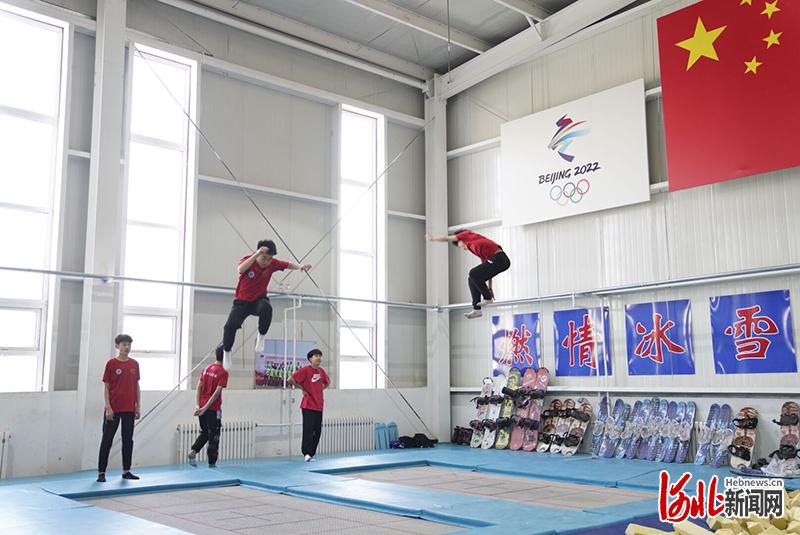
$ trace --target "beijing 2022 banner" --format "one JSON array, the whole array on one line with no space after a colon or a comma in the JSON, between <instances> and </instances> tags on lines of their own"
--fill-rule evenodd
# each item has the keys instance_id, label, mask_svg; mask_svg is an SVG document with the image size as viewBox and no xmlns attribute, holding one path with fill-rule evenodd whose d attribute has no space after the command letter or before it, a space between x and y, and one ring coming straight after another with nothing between
<instances>
[{"instance_id":1,"label":"beijing 2022 banner","mask_svg":"<svg viewBox=\"0 0 800 535\"><path fill-rule=\"evenodd\" d=\"M511 367L518 367L523 375L529 367L538 370L541 365L541 341L540 318L539 313L514 314L510 313L492 317L492 360L493 376L502 375L507 375Z\"/></svg>"},{"instance_id":2,"label":"beijing 2022 banner","mask_svg":"<svg viewBox=\"0 0 800 535\"><path fill-rule=\"evenodd\" d=\"M628 365L629 376L640 375L693 375L695 370L692 341L691 308L689 300L677 300L626 305L626 330Z\"/></svg>"},{"instance_id":3,"label":"beijing 2022 banner","mask_svg":"<svg viewBox=\"0 0 800 535\"><path fill-rule=\"evenodd\" d=\"M710 297L713 350L716 374L757 373L793 373L797 371L789 290L778 290L756 293Z\"/></svg>"},{"instance_id":4,"label":"beijing 2022 banner","mask_svg":"<svg viewBox=\"0 0 800 535\"><path fill-rule=\"evenodd\" d=\"M554 311L554 323L556 366L556 376L610 376L612 372L610 344L609 313L608 307L596 307L559 311Z\"/></svg>"},{"instance_id":5,"label":"beijing 2022 banner","mask_svg":"<svg viewBox=\"0 0 800 535\"><path fill-rule=\"evenodd\" d=\"M572 216L647 201L650 197L646 134L644 81L640 79L635 81L530 115L501 125L501 203L504 226L522 225Z\"/></svg>"}]
</instances>

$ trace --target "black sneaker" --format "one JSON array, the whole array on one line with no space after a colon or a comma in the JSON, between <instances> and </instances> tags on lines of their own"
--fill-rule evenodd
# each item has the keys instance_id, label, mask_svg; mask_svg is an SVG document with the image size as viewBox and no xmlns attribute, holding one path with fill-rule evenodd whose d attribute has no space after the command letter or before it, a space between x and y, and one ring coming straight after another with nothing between
<instances>
[{"instance_id":1,"label":"black sneaker","mask_svg":"<svg viewBox=\"0 0 800 535\"><path fill-rule=\"evenodd\" d=\"M104 473L99 473L96 480L98 482L104 483L106 482L106 478Z\"/></svg>"},{"instance_id":2,"label":"black sneaker","mask_svg":"<svg viewBox=\"0 0 800 535\"><path fill-rule=\"evenodd\" d=\"M215 468L218 466L215 464L209 464L208 467L211 468Z\"/></svg>"},{"instance_id":3,"label":"black sneaker","mask_svg":"<svg viewBox=\"0 0 800 535\"><path fill-rule=\"evenodd\" d=\"M141 478L135 475L130 472L127 472L122 475L123 480L124 479L131 480L138 480Z\"/></svg>"}]
</instances>

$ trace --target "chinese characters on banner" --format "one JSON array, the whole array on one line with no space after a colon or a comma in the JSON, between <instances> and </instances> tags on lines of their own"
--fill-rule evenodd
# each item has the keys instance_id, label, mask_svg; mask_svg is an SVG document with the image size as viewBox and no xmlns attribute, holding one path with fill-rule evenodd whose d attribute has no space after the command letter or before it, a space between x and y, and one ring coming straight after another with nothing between
<instances>
[{"instance_id":1,"label":"chinese characters on banner","mask_svg":"<svg viewBox=\"0 0 800 535\"><path fill-rule=\"evenodd\" d=\"M626 305L626 329L628 364L628 375L693 375L695 370L692 344L691 307L687 299L673 301Z\"/></svg>"},{"instance_id":2,"label":"chinese characters on banner","mask_svg":"<svg viewBox=\"0 0 800 535\"><path fill-rule=\"evenodd\" d=\"M554 311L554 324L556 364L556 376L600 376L612 374L610 347L609 311L607 307L597 307L558 311Z\"/></svg>"},{"instance_id":3,"label":"chinese characters on banner","mask_svg":"<svg viewBox=\"0 0 800 535\"><path fill-rule=\"evenodd\" d=\"M526 314L505 314L492 317L492 358L493 376L500 375L507 375L510 367L517 367L523 375L528 368L538 370L541 365L541 354L540 343L541 339L539 313L528 313Z\"/></svg>"},{"instance_id":4,"label":"chinese characters on banner","mask_svg":"<svg viewBox=\"0 0 800 535\"><path fill-rule=\"evenodd\" d=\"M794 344L789 290L780 290L759 293L714 297L710 298L713 350L716 374L797 372Z\"/></svg>"}]
</instances>

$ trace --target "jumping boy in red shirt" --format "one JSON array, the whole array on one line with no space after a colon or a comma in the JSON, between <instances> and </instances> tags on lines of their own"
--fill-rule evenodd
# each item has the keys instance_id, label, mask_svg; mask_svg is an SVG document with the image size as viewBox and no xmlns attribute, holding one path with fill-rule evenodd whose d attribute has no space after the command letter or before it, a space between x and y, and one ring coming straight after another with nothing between
<instances>
[{"instance_id":1,"label":"jumping boy in red shirt","mask_svg":"<svg viewBox=\"0 0 800 535\"><path fill-rule=\"evenodd\" d=\"M307 355L310 364L298 370L288 379L288 383L303 390L303 398L301 404L303 419L303 433L301 451L306 462L313 461L321 435L321 430L324 399L323 392L330 384L330 380L325 370L321 368L322 356L322 351L318 349L312 349Z\"/></svg>"},{"instance_id":2,"label":"jumping boy in red shirt","mask_svg":"<svg viewBox=\"0 0 800 535\"><path fill-rule=\"evenodd\" d=\"M510 268L510 260L501 247L496 243L484 236L468 230L464 230L454 235L436 237L426 234L425 238L429 241L436 241L451 242L455 246L472 253L481 259L481 264L471 269L468 276L468 283L472 298L473 310L465 315L468 319L482 317L481 307L490 304L494 301L494 294L491 287L492 278Z\"/></svg>"},{"instance_id":3,"label":"jumping boy in red shirt","mask_svg":"<svg viewBox=\"0 0 800 535\"><path fill-rule=\"evenodd\" d=\"M122 479L135 480L141 479L130 472L132 459L134 420L140 417L139 365L137 361L129 357L133 338L125 334L120 334L115 339L117 355L107 361L102 381L104 382L105 416L103 420L103 432L99 455L97 482L106 482L105 474L109 455L113 440L120 423L122 423Z\"/></svg>"},{"instance_id":4,"label":"jumping boy in red shirt","mask_svg":"<svg viewBox=\"0 0 800 535\"><path fill-rule=\"evenodd\" d=\"M188 454L189 464L196 466L196 455L208 442L208 461L210 469L216 467L221 429L221 421L222 391L227 385L229 375L222 365L223 355L219 349L216 353L216 361L205 368L198 383L196 393L196 408L194 415L199 417L201 431Z\"/></svg>"},{"instance_id":5,"label":"jumping boy in red shirt","mask_svg":"<svg viewBox=\"0 0 800 535\"><path fill-rule=\"evenodd\" d=\"M224 328L223 337L223 365L226 370L230 370L231 358L231 352L235 339L236 332L242 325L247 316L254 315L259 316L258 333L255 347L257 351L264 349L265 338L272 319L272 308L266 293L273 272L287 269L307 271L313 267L309 264L298 264L279 260L273 257L277 254L275 243L271 240L260 240L257 245L257 250L251 255L245 256L239 260L237 271L239 276L232 308Z\"/></svg>"}]
</instances>

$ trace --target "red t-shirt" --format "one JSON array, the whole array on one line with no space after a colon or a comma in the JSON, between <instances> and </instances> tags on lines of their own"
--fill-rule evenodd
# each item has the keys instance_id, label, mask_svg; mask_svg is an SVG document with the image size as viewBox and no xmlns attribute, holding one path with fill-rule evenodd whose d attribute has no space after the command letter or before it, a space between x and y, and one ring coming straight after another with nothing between
<instances>
[{"instance_id":1,"label":"red t-shirt","mask_svg":"<svg viewBox=\"0 0 800 535\"><path fill-rule=\"evenodd\" d=\"M267 291L267 287L270 281L272 273L288 269L289 263L273 258L267 266L262 268L257 261L253 262L247 271L240 274L234 299L252 302L266 296ZM239 262L240 264L252 256L249 255L242 258Z\"/></svg>"},{"instance_id":2,"label":"red t-shirt","mask_svg":"<svg viewBox=\"0 0 800 535\"><path fill-rule=\"evenodd\" d=\"M481 235L468 230L464 230L456 234L457 239L465 243L469 251L479 257L481 261L485 261L490 257L497 253L500 248L498 244L487 238Z\"/></svg>"},{"instance_id":3,"label":"red t-shirt","mask_svg":"<svg viewBox=\"0 0 800 535\"><path fill-rule=\"evenodd\" d=\"M134 412L137 399L137 385L140 378L138 362L132 358L122 361L115 357L108 360L106 364L102 380L109 385L109 400L112 411L116 413L127 412Z\"/></svg>"},{"instance_id":4,"label":"red t-shirt","mask_svg":"<svg viewBox=\"0 0 800 535\"><path fill-rule=\"evenodd\" d=\"M311 365L307 365L295 372L291 377L307 392L301 402L301 408L319 411L323 411L323 394L324 386L330 383L330 379L324 369L321 367L315 370Z\"/></svg>"},{"instance_id":5,"label":"red t-shirt","mask_svg":"<svg viewBox=\"0 0 800 535\"><path fill-rule=\"evenodd\" d=\"M200 407L204 406L216 390L217 386L226 387L227 385L229 374L223 367L221 363L215 362L206 367L200 378ZM220 395L209 408L209 410L220 411L222 403L222 392Z\"/></svg>"}]
</instances>

